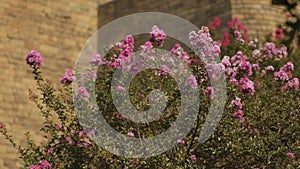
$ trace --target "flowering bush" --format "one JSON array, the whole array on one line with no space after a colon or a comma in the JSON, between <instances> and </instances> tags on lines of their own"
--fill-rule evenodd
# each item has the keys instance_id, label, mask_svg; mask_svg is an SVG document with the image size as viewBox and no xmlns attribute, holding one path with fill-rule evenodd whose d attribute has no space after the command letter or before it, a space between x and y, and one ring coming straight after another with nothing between
<instances>
[{"instance_id":1,"label":"flowering bush","mask_svg":"<svg viewBox=\"0 0 300 169\"><path fill-rule=\"evenodd\" d=\"M272 0L272 4L277 5L281 5L285 7L286 15L286 20L285 25L279 25L279 26L272 35L272 38L279 40L288 47L290 53L291 52L297 50L297 49L300 44L300 9L298 5L299 1L297 0Z\"/></svg>"},{"instance_id":2,"label":"flowering bush","mask_svg":"<svg viewBox=\"0 0 300 169\"><path fill-rule=\"evenodd\" d=\"M38 145L28 136L26 147L17 146L3 123L0 123L0 131L12 145L18 149L21 158L24 162L24 168L35 169L117 168L218 168L296 168L300 166L300 137L299 132L300 110L299 79L293 76L293 72L295 65L291 62L281 63L281 60L288 57L286 47L282 45L277 46L273 43L266 42L262 48L258 48L257 41L248 41L247 30L236 19L229 25L232 31L227 34L236 45L229 49L225 38L222 44L213 40L207 27L202 27L199 32L190 32L189 37L192 46L196 52L189 51L184 45L175 44L166 57L155 55L156 49L162 47L167 37L164 31L154 25L150 33L149 40L140 46L142 59L134 62L129 67L125 66L134 59L135 44L135 38L129 34L122 41L115 44L108 52L106 56L102 57L98 54L92 55L88 62L92 67L85 76L79 76L79 72L67 71L60 81L63 85L62 89L57 90L52 87L49 81L44 79L40 70L42 63L42 56L36 51L31 51L26 58L27 63L32 69L40 96L30 91L29 96L31 100L35 102L45 120L41 130L47 140ZM119 157L97 145L93 140L96 132L106 132L94 130L85 131L79 121L73 103L78 100L83 112L87 103L93 94L88 86L90 80L96 79L95 93L100 111L109 124L117 131L129 137L143 138L155 136L169 128L176 119L179 110L181 97L179 88L172 76L176 72L166 64L157 69L141 72L135 72L139 67L143 67L146 60L152 60L154 65L158 57L163 57L167 62L172 63L176 57L180 61L180 65L187 65L194 73L185 79L185 85L198 90L201 98L198 116L193 128L185 138L177 140L177 145L164 153L156 156L145 158L133 158ZM114 106L111 92L112 87L122 93L129 90L131 103L139 110L147 110L153 101L151 97L147 97L152 90L157 89L164 91L168 99L166 108L156 121L149 123L140 123L136 124L129 120ZM210 83L220 78L226 78L227 84L227 101L222 120L213 135L205 142L201 144L197 141L207 115L211 100L215 98L215 90ZM111 84L114 72L121 69L135 75L128 89L123 86ZM71 85L76 81L80 84L73 99ZM217 29L220 21L216 20L211 25L213 29ZM227 55L222 55L221 48L227 50ZM201 63L204 60L209 60L208 64ZM225 71L225 77L221 76L221 71ZM221 63L217 58L221 55ZM135 149L134 145L130 148Z\"/></svg>"}]
</instances>

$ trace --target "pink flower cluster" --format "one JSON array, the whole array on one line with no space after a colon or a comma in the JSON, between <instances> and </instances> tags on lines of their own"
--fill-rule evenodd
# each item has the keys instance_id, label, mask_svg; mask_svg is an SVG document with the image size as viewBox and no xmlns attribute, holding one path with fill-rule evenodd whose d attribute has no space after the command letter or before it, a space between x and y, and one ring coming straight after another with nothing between
<instances>
[{"instance_id":1,"label":"pink flower cluster","mask_svg":"<svg viewBox=\"0 0 300 169\"><path fill-rule=\"evenodd\" d=\"M26 58L26 63L31 66L35 65L40 66L42 65L43 59L39 52L37 50L33 50L29 52Z\"/></svg>"},{"instance_id":2,"label":"pink flower cluster","mask_svg":"<svg viewBox=\"0 0 300 169\"><path fill-rule=\"evenodd\" d=\"M210 76L211 79L209 80L213 80L216 81L220 79L220 77L225 70L225 66L221 63L207 63L205 67L207 72Z\"/></svg>"},{"instance_id":3,"label":"pink flower cluster","mask_svg":"<svg viewBox=\"0 0 300 169\"><path fill-rule=\"evenodd\" d=\"M80 148L82 147L86 148L90 146L91 144L92 146L92 142L89 140L88 136L92 136L96 133L95 132L94 130L91 130L88 135L86 132L87 131L76 131L76 137L78 137L78 139L73 139L69 136L65 137L65 140L67 144L71 145L75 145ZM75 140L78 140L76 143Z\"/></svg>"},{"instance_id":4,"label":"pink flower cluster","mask_svg":"<svg viewBox=\"0 0 300 169\"><path fill-rule=\"evenodd\" d=\"M242 109L243 105L241 99L242 98L236 97L235 100L234 99L231 103L234 107L234 108L238 109L231 115L234 117L240 120L243 120L244 116L244 111Z\"/></svg>"},{"instance_id":5,"label":"pink flower cluster","mask_svg":"<svg viewBox=\"0 0 300 169\"><path fill-rule=\"evenodd\" d=\"M79 96L77 97L81 99L86 98L90 98L90 94L89 93L85 87L81 86L82 87L79 87L77 96Z\"/></svg>"},{"instance_id":6,"label":"pink flower cluster","mask_svg":"<svg viewBox=\"0 0 300 169\"><path fill-rule=\"evenodd\" d=\"M194 154L190 155L190 158L192 161L196 161L197 159L196 155L192 155Z\"/></svg>"},{"instance_id":7,"label":"pink flower cluster","mask_svg":"<svg viewBox=\"0 0 300 169\"><path fill-rule=\"evenodd\" d=\"M221 45L219 42L213 41L209 32L209 29L206 27L202 27L197 34L195 31L193 31L189 33L189 37L190 43L192 47L196 53L205 64L209 63L213 63L215 60L219 55L221 51L220 47Z\"/></svg>"},{"instance_id":8,"label":"pink flower cluster","mask_svg":"<svg viewBox=\"0 0 300 169\"><path fill-rule=\"evenodd\" d=\"M235 100L232 101L232 104L239 109L242 109L243 105L241 99L242 98L236 97Z\"/></svg>"},{"instance_id":9,"label":"pink flower cluster","mask_svg":"<svg viewBox=\"0 0 300 169\"><path fill-rule=\"evenodd\" d=\"M291 159L295 159L295 154L291 152L287 152L289 153L286 153L286 156Z\"/></svg>"},{"instance_id":10,"label":"pink flower cluster","mask_svg":"<svg viewBox=\"0 0 300 169\"><path fill-rule=\"evenodd\" d=\"M187 84L193 88L194 88L194 89L198 87L198 85L197 80L195 76L191 75L186 81L186 85Z\"/></svg>"},{"instance_id":11,"label":"pink flower cluster","mask_svg":"<svg viewBox=\"0 0 300 169\"><path fill-rule=\"evenodd\" d=\"M121 42L116 44L117 48L120 49L120 53L115 60L110 63L111 66L115 68L119 68L123 67L125 63L130 62L131 57L134 51L134 37L131 35L129 35L125 37L125 39Z\"/></svg>"},{"instance_id":12,"label":"pink flower cluster","mask_svg":"<svg viewBox=\"0 0 300 169\"><path fill-rule=\"evenodd\" d=\"M281 87L281 91L284 91L288 89L286 88L292 88L290 89L298 90L299 88L299 79L297 78L293 78L292 72L294 69L294 64L291 62L289 62L282 66L278 72L274 72L274 79L277 81L288 81Z\"/></svg>"},{"instance_id":13,"label":"pink flower cluster","mask_svg":"<svg viewBox=\"0 0 300 169\"><path fill-rule=\"evenodd\" d=\"M271 34L271 38L278 39L282 39L284 35L283 29L279 28L278 28Z\"/></svg>"},{"instance_id":14,"label":"pink flower cluster","mask_svg":"<svg viewBox=\"0 0 300 169\"><path fill-rule=\"evenodd\" d=\"M127 135L129 137L134 137L135 136L133 132L128 132Z\"/></svg>"},{"instance_id":15,"label":"pink flower cluster","mask_svg":"<svg viewBox=\"0 0 300 169\"><path fill-rule=\"evenodd\" d=\"M75 79L73 75L72 70L68 70L70 69L66 70L65 75L61 78L60 82L64 84L71 84L74 80Z\"/></svg>"},{"instance_id":16,"label":"pink flower cluster","mask_svg":"<svg viewBox=\"0 0 300 169\"><path fill-rule=\"evenodd\" d=\"M230 29L236 30L240 32L243 31L243 36L239 37L242 39L247 42L249 39L248 35L247 32L248 34L248 29L245 27L244 26L242 23L241 24L236 16L233 20L227 23L227 27Z\"/></svg>"},{"instance_id":17,"label":"pink flower cluster","mask_svg":"<svg viewBox=\"0 0 300 169\"><path fill-rule=\"evenodd\" d=\"M213 87L209 86L204 90L203 94L206 95L208 95L212 101L213 97L214 99L214 91Z\"/></svg>"},{"instance_id":18,"label":"pink flower cluster","mask_svg":"<svg viewBox=\"0 0 300 169\"><path fill-rule=\"evenodd\" d=\"M230 46L231 43L228 32L224 32L223 35L223 37L222 46L226 48L226 47Z\"/></svg>"},{"instance_id":19,"label":"pink flower cluster","mask_svg":"<svg viewBox=\"0 0 300 169\"><path fill-rule=\"evenodd\" d=\"M190 57L189 56L183 49L180 44L175 44L175 45L171 50L171 54L175 55L176 56L181 60L184 61L188 61Z\"/></svg>"},{"instance_id":20,"label":"pink flower cluster","mask_svg":"<svg viewBox=\"0 0 300 169\"><path fill-rule=\"evenodd\" d=\"M247 77L244 77L240 79L241 88L240 91L242 93L247 93L251 95L254 95L255 90L254 87L254 82L252 81Z\"/></svg>"},{"instance_id":21,"label":"pink flower cluster","mask_svg":"<svg viewBox=\"0 0 300 169\"><path fill-rule=\"evenodd\" d=\"M151 42L149 41L146 42L142 45L139 47L141 48L143 52L142 53L146 52L154 48L153 47L153 46Z\"/></svg>"},{"instance_id":22,"label":"pink flower cluster","mask_svg":"<svg viewBox=\"0 0 300 169\"><path fill-rule=\"evenodd\" d=\"M163 44L166 38L166 35L164 31L160 29L159 28L159 27L155 25L152 27L152 31L150 33L150 41L153 42L157 42L161 45Z\"/></svg>"},{"instance_id":23,"label":"pink flower cluster","mask_svg":"<svg viewBox=\"0 0 300 169\"><path fill-rule=\"evenodd\" d=\"M92 144L88 138L88 133L87 135L86 131L77 131L78 137L79 137L79 141L77 143L77 147L83 147L87 148L88 147ZM90 135L93 135L95 131L93 130L91 130L90 133Z\"/></svg>"},{"instance_id":24,"label":"pink flower cluster","mask_svg":"<svg viewBox=\"0 0 300 169\"><path fill-rule=\"evenodd\" d=\"M233 38L237 40L239 42L243 44L249 40L248 33L247 35L248 30L249 29L245 28L243 24L239 22L237 17L236 16L233 20L227 23L227 27L234 32L234 36ZM223 35L222 46L226 48L231 45L230 36L228 32L224 32Z\"/></svg>"},{"instance_id":25,"label":"pink flower cluster","mask_svg":"<svg viewBox=\"0 0 300 169\"><path fill-rule=\"evenodd\" d=\"M241 120L242 119L243 119L244 114L243 110L240 109L238 110L232 114L232 116Z\"/></svg>"},{"instance_id":26,"label":"pink flower cluster","mask_svg":"<svg viewBox=\"0 0 300 169\"><path fill-rule=\"evenodd\" d=\"M185 140L181 139L178 139L176 142L179 144L184 145L185 144Z\"/></svg>"},{"instance_id":27,"label":"pink flower cluster","mask_svg":"<svg viewBox=\"0 0 300 169\"><path fill-rule=\"evenodd\" d=\"M213 21L209 21L208 23L209 27L211 30L215 30L219 28L221 23L220 20L220 18L219 17L215 17Z\"/></svg>"},{"instance_id":28,"label":"pink flower cluster","mask_svg":"<svg viewBox=\"0 0 300 169\"><path fill-rule=\"evenodd\" d=\"M46 160L42 160L42 162L41 160L39 165L31 165L30 164L29 169L52 169L52 165L47 161Z\"/></svg>"},{"instance_id":29,"label":"pink flower cluster","mask_svg":"<svg viewBox=\"0 0 300 169\"><path fill-rule=\"evenodd\" d=\"M276 58L274 59L279 60L286 57L287 55L287 48L283 45L278 46L278 48L276 48L274 43L272 42L266 42L264 45L263 49L261 51L263 55L263 59L269 59Z\"/></svg>"},{"instance_id":30,"label":"pink flower cluster","mask_svg":"<svg viewBox=\"0 0 300 169\"><path fill-rule=\"evenodd\" d=\"M230 79L230 82L234 84L235 86L239 86L240 84L240 91L241 93L245 93L251 95L253 95L255 91L254 82L248 77L251 77L253 73L253 68L257 69L255 70L260 70L260 68L258 64L251 64L248 60L248 56L244 55L241 51L238 51L235 55L231 57L231 58L227 56L223 57L222 61L221 62L224 66L225 67L225 71L227 75L226 77ZM236 78L241 77L239 80Z\"/></svg>"},{"instance_id":31,"label":"pink flower cluster","mask_svg":"<svg viewBox=\"0 0 300 169\"><path fill-rule=\"evenodd\" d=\"M96 53L97 54L91 55L93 56L89 58L89 63L94 66L99 66L107 63L106 62L106 61L101 58L101 55Z\"/></svg>"},{"instance_id":32,"label":"pink flower cluster","mask_svg":"<svg viewBox=\"0 0 300 169\"><path fill-rule=\"evenodd\" d=\"M6 125L2 122L0 122L0 129L4 128L5 126Z\"/></svg>"}]
</instances>

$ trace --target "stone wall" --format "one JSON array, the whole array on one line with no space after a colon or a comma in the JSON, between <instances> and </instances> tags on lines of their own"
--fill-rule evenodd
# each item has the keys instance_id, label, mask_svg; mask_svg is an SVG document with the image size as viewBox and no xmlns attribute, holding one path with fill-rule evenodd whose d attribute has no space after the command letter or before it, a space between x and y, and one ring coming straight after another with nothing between
<instances>
[{"instance_id":1,"label":"stone wall","mask_svg":"<svg viewBox=\"0 0 300 169\"><path fill-rule=\"evenodd\" d=\"M186 1L178 0L166 0L162 1L152 0L118 0L116 1L112 1L104 5L99 5L99 27L100 27L113 20L120 17L131 14L139 12L163 12L175 15L190 21L192 23L199 27L207 24L207 22L217 16L221 18L225 23L231 19L231 7L230 0L184 0Z\"/></svg>"},{"instance_id":2,"label":"stone wall","mask_svg":"<svg viewBox=\"0 0 300 169\"><path fill-rule=\"evenodd\" d=\"M28 88L34 88L34 81L31 74L31 70L25 63L25 57L28 52L33 49L39 50L44 58L42 69L44 76L52 81L57 87L59 79L64 73L65 69L72 68L81 49L88 37L94 33L97 29L112 20L119 17L137 12L164 12L176 15L186 19L199 27L206 24L206 22L216 16L220 17L224 25L234 16L238 16L241 20L250 30L253 35L260 35L264 32L274 29L279 17L278 8L271 7L269 0L166 0L162 1L152 0L69 0L2 0L0 4L0 66L1 70L0 79L1 83L0 88L0 121L5 123L14 136L17 144L24 144L25 132L30 130L36 141L42 140L39 130L42 123L41 118L35 105L28 98ZM17 158L16 152L9 143L0 136L0 169L14 169L21 166L21 162Z\"/></svg>"},{"instance_id":3,"label":"stone wall","mask_svg":"<svg viewBox=\"0 0 300 169\"><path fill-rule=\"evenodd\" d=\"M262 41L268 35L275 30L278 24L281 24L285 22L285 16L283 12L283 7L279 6L271 5L272 0L231 0L232 6L232 17L238 17L241 23L242 23L249 29L249 33L250 37L256 37L260 39Z\"/></svg>"},{"instance_id":4,"label":"stone wall","mask_svg":"<svg viewBox=\"0 0 300 169\"><path fill-rule=\"evenodd\" d=\"M25 57L28 52L33 49L39 50L44 58L44 62L42 69L45 77L58 84L59 78L63 75L66 68L72 68L79 53L86 40L93 32L97 30L97 12L99 3L105 1L99 0L74 0L70 1L66 0L2 0L0 4L0 62L1 72L0 79L1 83L0 88L0 121L5 122L9 129L16 139L17 144L24 143L25 138L24 133L29 130L38 142L41 138L39 131L42 123L41 118L34 104L28 100L28 88L34 88L34 81L31 73L31 69L25 64ZM16 152L9 143L0 136L0 169L16 169L20 165Z\"/></svg>"}]
</instances>

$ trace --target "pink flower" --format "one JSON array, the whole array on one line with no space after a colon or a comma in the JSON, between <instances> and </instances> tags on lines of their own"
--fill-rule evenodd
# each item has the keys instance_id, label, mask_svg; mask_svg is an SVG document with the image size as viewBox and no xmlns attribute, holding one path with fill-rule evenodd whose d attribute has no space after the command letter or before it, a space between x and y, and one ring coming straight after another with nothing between
<instances>
[{"instance_id":1,"label":"pink flower","mask_svg":"<svg viewBox=\"0 0 300 169\"><path fill-rule=\"evenodd\" d=\"M64 77L61 78L60 82L64 84L69 84L73 82L75 78L74 77L72 71L73 70L68 70L70 69L66 70Z\"/></svg>"},{"instance_id":2,"label":"pink flower","mask_svg":"<svg viewBox=\"0 0 300 169\"><path fill-rule=\"evenodd\" d=\"M125 39L121 42L116 44L116 45L120 50L120 54L118 56L114 56L116 57L116 61L115 59L112 63L109 64L114 68L119 68L123 66L126 62L130 62L131 57L134 50L134 39L132 35L129 35L125 37Z\"/></svg>"},{"instance_id":3,"label":"pink flower","mask_svg":"<svg viewBox=\"0 0 300 169\"><path fill-rule=\"evenodd\" d=\"M235 26L239 23L238 18L239 17L234 17L233 22L232 20L232 25Z\"/></svg>"},{"instance_id":4,"label":"pink flower","mask_svg":"<svg viewBox=\"0 0 300 169\"><path fill-rule=\"evenodd\" d=\"M78 136L84 139L85 138L87 137L87 133L84 131L78 131Z\"/></svg>"},{"instance_id":5,"label":"pink flower","mask_svg":"<svg viewBox=\"0 0 300 169\"><path fill-rule=\"evenodd\" d=\"M26 63L31 66L35 65L40 66L42 65L43 59L39 52L37 50L33 50L29 52L26 58Z\"/></svg>"},{"instance_id":6,"label":"pink flower","mask_svg":"<svg viewBox=\"0 0 300 169\"><path fill-rule=\"evenodd\" d=\"M243 61L247 60L248 57L246 55L242 55L244 54L240 51L239 51L232 57L230 58L232 59L230 59L233 66L237 66Z\"/></svg>"},{"instance_id":7,"label":"pink flower","mask_svg":"<svg viewBox=\"0 0 300 169\"><path fill-rule=\"evenodd\" d=\"M88 92L85 87L81 86L82 87L79 87L77 96L79 96L77 97L81 99L86 98L90 98L90 94Z\"/></svg>"},{"instance_id":8,"label":"pink flower","mask_svg":"<svg viewBox=\"0 0 300 169\"><path fill-rule=\"evenodd\" d=\"M242 37L242 36L239 30L236 29L234 32L234 35L236 40L240 40Z\"/></svg>"},{"instance_id":9,"label":"pink flower","mask_svg":"<svg viewBox=\"0 0 300 169\"><path fill-rule=\"evenodd\" d=\"M288 158L292 159L296 158L295 157L294 153L290 152L287 152L286 155Z\"/></svg>"},{"instance_id":10,"label":"pink flower","mask_svg":"<svg viewBox=\"0 0 300 169\"><path fill-rule=\"evenodd\" d=\"M235 100L232 101L232 105L233 104L240 109L242 109L242 105L243 107L241 99L242 98L236 97Z\"/></svg>"},{"instance_id":11,"label":"pink flower","mask_svg":"<svg viewBox=\"0 0 300 169\"><path fill-rule=\"evenodd\" d=\"M219 17L215 17L213 21L214 22L210 21L208 23L209 26L210 24L209 28L213 30L217 30L215 29L219 28L220 24L220 18Z\"/></svg>"},{"instance_id":12,"label":"pink flower","mask_svg":"<svg viewBox=\"0 0 300 169\"><path fill-rule=\"evenodd\" d=\"M122 86L117 86L117 88L116 86L117 90L123 92L127 90Z\"/></svg>"},{"instance_id":13,"label":"pink flower","mask_svg":"<svg viewBox=\"0 0 300 169\"><path fill-rule=\"evenodd\" d=\"M42 160L40 163L43 169L52 169L52 165L47 161L46 160Z\"/></svg>"},{"instance_id":14,"label":"pink flower","mask_svg":"<svg viewBox=\"0 0 300 169\"><path fill-rule=\"evenodd\" d=\"M91 130L89 133L89 135L92 135L90 136L95 135L95 130Z\"/></svg>"},{"instance_id":15,"label":"pink flower","mask_svg":"<svg viewBox=\"0 0 300 169\"><path fill-rule=\"evenodd\" d=\"M210 99L213 99L214 95L214 91L213 87L210 86L208 87L204 90L204 95L209 95Z\"/></svg>"},{"instance_id":16,"label":"pink flower","mask_svg":"<svg viewBox=\"0 0 300 169\"><path fill-rule=\"evenodd\" d=\"M267 71L274 71L274 67L271 65L268 66L264 69Z\"/></svg>"},{"instance_id":17,"label":"pink flower","mask_svg":"<svg viewBox=\"0 0 300 169\"><path fill-rule=\"evenodd\" d=\"M183 49L180 45L181 44L175 44L175 45L171 50L171 54L172 54L178 57L178 58L183 60L186 61L189 59L189 56Z\"/></svg>"},{"instance_id":18,"label":"pink flower","mask_svg":"<svg viewBox=\"0 0 300 169\"><path fill-rule=\"evenodd\" d=\"M93 79L97 79L98 77L97 73L95 72L88 72L85 74L85 78L88 79L92 78Z\"/></svg>"},{"instance_id":19,"label":"pink flower","mask_svg":"<svg viewBox=\"0 0 300 169\"><path fill-rule=\"evenodd\" d=\"M289 74L285 71L282 69L278 72L274 72L274 76L275 80L280 81L290 80L289 79Z\"/></svg>"},{"instance_id":20,"label":"pink flower","mask_svg":"<svg viewBox=\"0 0 300 169\"><path fill-rule=\"evenodd\" d=\"M69 144L73 144L72 138L68 136L68 137L65 138L66 142Z\"/></svg>"},{"instance_id":21,"label":"pink flower","mask_svg":"<svg viewBox=\"0 0 300 169\"><path fill-rule=\"evenodd\" d=\"M239 68L240 70L248 74L248 76L251 76L253 72L252 71L252 64L250 62L246 61L242 61L241 63L240 61Z\"/></svg>"},{"instance_id":22,"label":"pink flower","mask_svg":"<svg viewBox=\"0 0 300 169\"><path fill-rule=\"evenodd\" d=\"M57 128L58 130L62 128L63 127L59 124L57 124L56 126L56 130Z\"/></svg>"},{"instance_id":23,"label":"pink flower","mask_svg":"<svg viewBox=\"0 0 300 169\"><path fill-rule=\"evenodd\" d=\"M251 95L254 95L255 90L254 87L254 82L249 79L250 78L245 77L243 78L241 78L240 81L241 87L240 91L241 93L245 92Z\"/></svg>"},{"instance_id":24,"label":"pink flower","mask_svg":"<svg viewBox=\"0 0 300 169\"><path fill-rule=\"evenodd\" d=\"M128 131L127 136L132 137L134 137L134 133L133 132L129 132Z\"/></svg>"},{"instance_id":25,"label":"pink flower","mask_svg":"<svg viewBox=\"0 0 300 169\"><path fill-rule=\"evenodd\" d=\"M221 63L208 63L205 67L207 72L211 75L211 80L215 80L214 81L218 80L223 71L225 71L225 66Z\"/></svg>"},{"instance_id":26,"label":"pink flower","mask_svg":"<svg viewBox=\"0 0 300 169\"><path fill-rule=\"evenodd\" d=\"M299 79L298 78L294 78L287 83L289 87L294 89L297 90L299 89Z\"/></svg>"},{"instance_id":27,"label":"pink flower","mask_svg":"<svg viewBox=\"0 0 300 169\"><path fill-rule=\"evenodd\" d=\"M261 69L259 64L252 64L252 66L256 71L260 71L260 69Z\"/></svg>"},{"instance_id":28,"label":"pink flower","mask_svg":"<svg viewBox=\"0 0 300 169\"><path fill-rule=\"evenodd\" d=\"M53 155L54 153L54 149L53 148L49 148L47 151L47 153Z\"/></svg>"},{"instance_id":29,"label":"pink flower","mask_svg":"<svg viewBox=\"0 0 300 169\"><path fill-rule=\"evenodd\" d=\"M186 83L187 84L193 88L194 88L194 89L198 87L198 84L195 76L191 75L187 80Z\"/></svg>"},{"instance_id":30,"label":"pink flower","mask_svg":"<svg viewBox=\"0 0 300 169\"><path fill-rule=\"evenodd\" d=\"M90 147L88 146L92 145L92 141L91 143L89 140L84 143L83 144L85 148Z\"/></svg>"},{"instance_id":31,"label":"pink flower","mask_svg":"<svg viewBox=\"0 0 300 169\"><path fill-rule=\"evenodd\" d=\"M224 32L223 36L223 40L222 44L225 48L226 47L230 46L230 42L231 43L229 38L229 34L226 32Z\"/></svg>"},{"instance_id":32,"label":"pink flower","mask_svg":"<svg viewBox=\"0 0 300 169\"><path fill-rule=\"evenodd\" d=\"M218 57L220 53L220 49L219 49L221 44L214 41L213 40L210 35L209 30L207 27L203 27L197 33L194 31L190 32L189 34L189 38L191 46L195 49L196 49L197 53L201 59L202 59L209 62L213 61Z\"/></svg>"},{"instance_id":33,"label":"pink flower","mask_svg":"<svg viewBox=\"0 0 300 169\"><path fill-rule=\"evenodd\" d=\"M118 47L122 49L120 50L123 50L127 49L131 52L133 52L134 46L134 37L131 35L127 35L124 39L119 45L118 43Z\"/></svg>"},{"instance_id":34,"label":"pink flower","mask_svg":"<svg viewBox=\"0 0 300 169\"><path fill-rule=\"evenodd\" d=\"M230 67L231 65L230 59L229 56L224 56L221 62L222 62L222 63L225 67L226 68Z\"/></svg>"},{"instance_id":35,"label":"pink flower","mask_svg":"<svg viewBox=\"0 0 300 169\"><path fill-rule=\"evenodd\" d=\"M243 110L238 109L240 110L238 110L231 115L236 118L241 119L243 118L244 114Z\"/></svg>"},{"instance_id":36,"label":"pink flower","mask_svg":"<svg viewBox=\"0 0 300 169\"><path fill-rule=\"evenodd\" d=\"M280 70L289 71L293 71L294 70L294 66L293 62L290 62L286 63L282 68L281 66Z\"/></svg>"},{"instance_id":37,"label":"pink flower","mask_svg":"<svg viewBox=\"0 0 300 169\"><path fill-rule=\"evenodd\" d=\"M196 155L190 155L190 158L194 161L198 160L197 159Z\"/></svg>"},{"instance_id":38,"label":"pink flower","mask_svg":"<svg viewBox=\"0 0 300 169\"><path fill-rule=\"evenodd\" d=\"M286 84L281 87L281 92L283 92L287 89L288 85L289 84Z\"/></svg>"},{"instance_id":39,"label":"pink flower","mask_svg":"<svg viewBox=\"0 0 300 169\"><path fill-rule=\"evenodd\" d=\"M275 37L276 39L280 39L283 38L283 30L281 28L277 28L275 31Z\"/></svg>"},{"instance_id":40,"label":"pink flower","mask_svg":"<svg viewBox=\"0 0 300 169\"><path fill-rule=\"evenodd\" d=\"M286 14L285 14L287 18L293 17L291 16L293 15L289 12L286 12Z\"/></svg>"},{"instance_id":41,"label":"pink flower","mask_svg":"<svg viewBox=\"0 0 300 169\"><path fill-rule=\"evenodd\" d=\"M89 59L89 63L96 66L105 64L106 62L101 59L101 55L99 54L95 54L90 58Z\"/></svg>"},{"instance_id":42,"label":"pink flower","mask_svg":"<svg viewBox=\"0 0 300 169\"><path fill-rule=\"evenodd\" d=\"M5 126L6 125L2 122L0 122L0 129L4 128Z\"/></svg>"},{"instance_id":43,"label":"pink flower","mask_svg":"<svg viewBox=\"0 0 300 169\"><path fill-rule=\"evenodd\" d=\"M166 39L166 35L164 31L158 28L159 27L155 25L152 27L152 31L150 33L150 41L159 42L161 44L163 44L165 39Z\"/></svg>"},{"instance_id":44,"label":"pink flower","mask_svg":"<svg viewBox=\"0 0 300 169\"><path fill-rule=\"evenodd\" d=\"M277 53L275 46L275 44L271 42L266 42L264 45L263 50L265 58L269 58L269 59L276 55Z\"/></svg>"},{"instance_id":45,"label":"pink flower","mask_svg":"<svg viewBox=\"0 0 300 169\"><path fill-rule=\"evenodd\" d=\"M30 164L29 169L41 169L43 168L39 165L31 165Z\"/></svg>"},{"instance_id":46,"label":"pink flower","mask_svg":"<svg viewBox=\"0 0 300 169\"><path fill-rule=\"evenodd\" d=\"M177 143L180 144L184 145L185 143L186 142L182 139L179 139L178 138Z\"/></svg>"},{"instance_id":47,"label":"pink flower","mask_svg":"<svg viewBox=\"0 0 300 169\"><path fill-rule=\"evenodd\" d=\"M258 58L261 54L261 51L257 49L255 49L252 53L252 55L254 58Z\"/></svg>"},{"instance_id":48,"label":"pink flower","mask_svg":"<svg viewBox=\"0 0 300 169\"><path fill-rule=\"evenodd\" d=\"M246 34L246 29L243 31L245 31L243 35L243 40L247 42L248 40L249 42L249 38L247 32Z\"/></svg>"},{"instance_id":49,"label":"pink flower","mask_svg":"<svg viewBox=\"0 0 300 169\"><path fill-rule=\"evenodd\" d=\"M117 112L116 117L122 120L126 119L125 118L125 116L123 114L119 113L118 114Z\"/></svg>"},{"instance_id":50,"label":"pink flower","mask_svg":"<svg viewBox=\"0 0 300 169\"><path fill-rule=\"evenodd\" d=\"M113 68L117 68L119 65L120 64L116 61L114 61L110 64Z\"/></svg>"},{"instance_id":51,"label":"pink flower","mask_svg":"<svg viewBox=\"0 0 300 169\"><path fill-rule=\"evenodd\" d=\"M239 84L238 80L234 79L236 78L231 78L230 81L234 86L238 86Z\"/></svg>"},{"instance_id":52,"label":"pink flower","mask_svg":"<svg viewBox=\"0 0 300 169\"><path fill-rule=\"evenodd\" d=\"M282 45L278 46L278 48L276 50L276 59L279 60L286 57L288 55L287 51L287 47L283 45Z\"/></svg>"},{"instance_id":53,"label":"pink flower","mask_svg":"<svg viewBox=\"0 0 300 169\"><path fill-rule=\"evenodd\" d=\"M145 42L145 44L140 46L140 48L144 51L146 51L152 49L153 47L152 43L150 41L146 41L148 42Z\"/></svg>"},{"instance_id":54,"label":"pink flower","mask_svg":"<svg viewBox=\"0 0 300 169\"><path fill-rule=\"evenodd\" d=\"M242 23L238 23L237 26L239 30L244 28L244 25Z\"/></svg>"},{"instance_id":55,"label":"pink flower","mask_svg":"<svg viewBox=\"0 0 300 169\"><path fill-rule=\"evenodd\" d=\"M233 23L232 22L228 22L227 25L227 26L230 30L233 26Z\"/></svg>"},{"instance_id":56,"label":"pink flower","mask_svg":"<svg viewBox=\"0 0 300 169\"><path fill-rule=\"evenodd\" d=\"M162 65L161 70L161 75L168 75L166 74L170 71L168 66L166 65Z\"/></svg>"}]
</instances>

